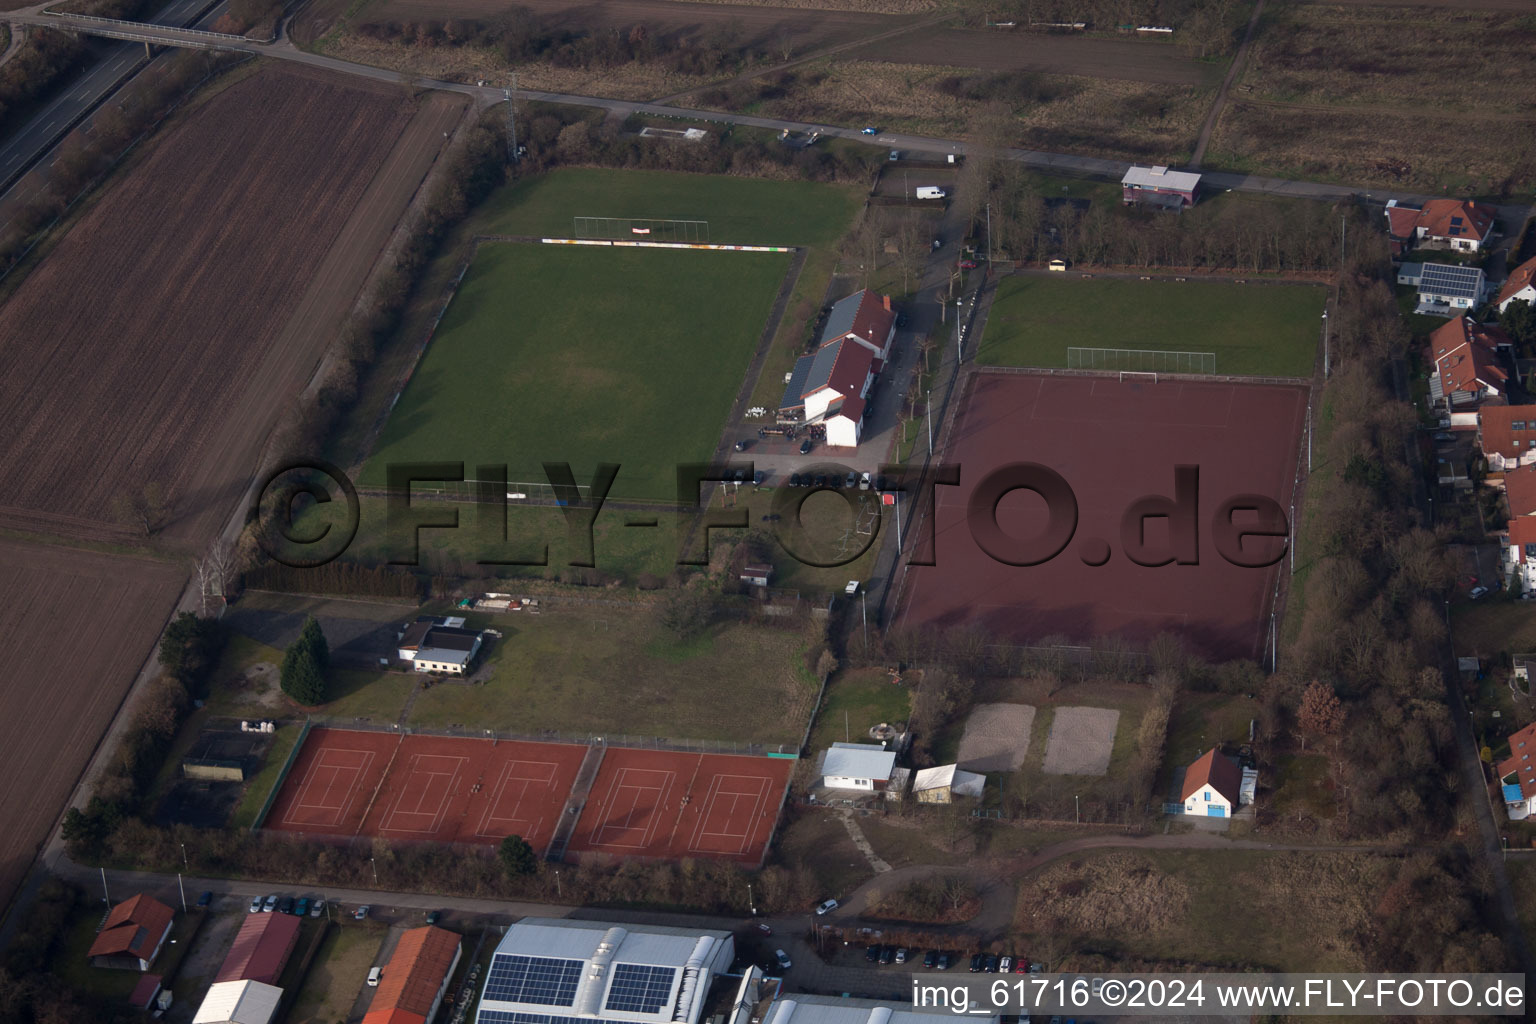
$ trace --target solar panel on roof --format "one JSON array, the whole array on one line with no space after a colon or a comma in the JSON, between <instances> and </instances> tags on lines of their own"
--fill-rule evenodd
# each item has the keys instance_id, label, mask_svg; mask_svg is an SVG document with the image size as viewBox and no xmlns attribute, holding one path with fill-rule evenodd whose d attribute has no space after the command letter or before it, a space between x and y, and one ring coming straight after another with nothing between
<instances>
[{"instance_id":1,"label":"solar panel on roof","mask_svg":"<svg viewBox=\"0 0 1536 1024\"><path fill-rule=\"evenodd\" d=\"M654 1013L668 1000L676 972L675 968L620 963L615 966L605 1009L623 1012L640 1013Z\"/></svg>"},{"instance_id":2,"label":"solar panel on roof","mask_svg":"<svg viewBox=\"0 0 1536 1024\"><path fill-rule=\"evenodd\" d=\"M476 1019L478 1024L605 1024L604 1018L581 1018L481 1008Z\"/></svg>"},{"instance_id":3,"label":"solar panel on roof","mask_svg":"<svg viewBox=\"0 0 1536 1024\"><path fill-rule=\"evenodd\" d=\"M1424 264L1421 271L1420 290L1476 298L1480 290L1482 272L1477 268L1452 265L1432 264Z\"/></svg>"},{"instance_id":4,"label":"solar panel on roof","mask_svg":"<svg viewBox=\"0 0 1536 1024\"><path fill-rule=\"evenodd\" d=\"M564 1006L572 1005L584 961L498 953L494 958L487 979L484 998L502 1001Z\"/></svg>"}]
</instances>

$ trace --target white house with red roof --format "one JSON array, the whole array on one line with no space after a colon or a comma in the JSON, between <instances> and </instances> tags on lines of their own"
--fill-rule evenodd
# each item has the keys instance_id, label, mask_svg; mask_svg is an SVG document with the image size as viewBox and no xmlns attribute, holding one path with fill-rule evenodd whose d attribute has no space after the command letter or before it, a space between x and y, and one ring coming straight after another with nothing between
<instances>
[{"instance_id":1,"label":"white house with red roof","mask_svg":"<svg viewBox=\"0 0 1536 1024\"><path fill-rule=\"evenodd\" d=\"M1189 815L1230 818L1245 801L1244 772L1236 761L1213 747L1186 769L1181 790L1182 813Z\"/></svg>"},{"instance_id":2,"label":"white house with red roof","mask_svg":"<svg viewBox=\"0 0 1536 1024\"><path fill-rule=\"evenodd\" d=\"M833 447L856 447L860 440L870 389L889 356L895 333L896 318L888 297L865 290L844 298L832 306L814 352L800 358L791 374L779 410L780 417L809 424L820 423L826 427L826 443Z\"/></svg>"},{"instance_id":3,"label":"white house with red roof","mask_svg":"<svg viewBox=\"0 0 1536 1024\"><path fill-rule=\"evenodd\" d=\"M1522 300L1536 305L1536 256L1515 268L1503 284L1494 301L1502 313L1510 303Z\"/></svg>"},{"instance_id":4,"label":"white house with red roof","mask_svg":"<svg viewBox=\"0 0 1536 1024\"><path fill-rule=\"evenodd\" d=\"M1509 381L1501 350L1513 351L1513 341L1496 326L1475 324L1468 316L1450 321L1432 333L1429 340L1429 354L1434 366L1430 378L1431 405L1443 407L1450 416L1452 426L1475 427L1478 421L1478 406L1488 398L1502 397Z\"/></svg>"},{"instance_id":5,"label":"white house with red roof","mask_svg":"<svg viewBox=\"0 0 1536 1024\"><path fill-rule=\"evenodd\" d=\"M1520 729L1509 737L1510 756L1498 764L1496 769L1501 782L1502 794L1509 818L1516 821L1525 819L1536 812L1536 723Z\"/></svg>"},{"instance_id":6,"label":"white house with red roof","mask_svg":"<svg viewBox=\"0 0 1536 1024\"><path fill-rule=\"evenodd\" d=\"M1415 226L1417 240L1436 246L1467 252L1478 252L1492 237L1496 219L1493 207L1469 200L1438 199L1427 202L1419 212Z\"/></svg>"},{"instance_id":7,"label":"white house with red roof","mask_svg":"<svg viewBox=\"0 0 1536 1024\"><path fill-rule=\"evenodd\" d=\"M1501 473L1521 467L1536 464L1536 405L1507 405L1487 404L1478 409L1478 442L1492 472Z\"/></svg>"},{"instance_id":8,"label":"white house with red roof","mask_svg":"<svg viewBox=\"0 0 1536 1024\"><path fill-rule=\"evenodd\" d=\"M1528 465L1505 472L1503 482L1510 515L1504 540L1506 545L1505 554L1509 571L1520 581L1522 592L1528 594L1536 590L1536 465Z\"/></svg>"}]
</instances>

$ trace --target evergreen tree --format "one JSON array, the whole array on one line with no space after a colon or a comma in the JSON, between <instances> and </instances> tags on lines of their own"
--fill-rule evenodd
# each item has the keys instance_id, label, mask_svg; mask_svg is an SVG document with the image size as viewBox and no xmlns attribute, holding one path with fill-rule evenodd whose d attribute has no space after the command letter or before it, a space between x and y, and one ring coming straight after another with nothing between
<instances>
[{"instance_id":1,"label":"evergreen tree","mask_svg":"<svg viewBox=\"0 0 1536 1024\"><path fill-rule=\"evenodd\" d=\"M537 869L537 858L530 844L519 835L509 835L503 839L499 847L498 856L503 866L510 875L522 876L534 873Z\"/></svg>"},{"instance_id":2,"label":"evergreen tree","mask_svg":"<svg viewBox=\"0 0 1536 1024\"><path fill-rule=\"evenodd\" d=\"M306 622L300 636L286 651L281 669L281 689L301 705L312 706L324 703L327 698L326 673L329 659L328 646L315 619L311 616Z\"/></svg>"}]
</instances>

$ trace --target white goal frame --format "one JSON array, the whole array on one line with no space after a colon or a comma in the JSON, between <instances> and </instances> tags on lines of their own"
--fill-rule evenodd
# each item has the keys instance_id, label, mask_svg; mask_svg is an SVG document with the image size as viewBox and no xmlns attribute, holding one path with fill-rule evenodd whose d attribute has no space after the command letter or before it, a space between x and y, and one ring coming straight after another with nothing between
<instances>
[{"instance_id":1,"label":"white goal frame","mask_svg":"<svg viewBox=\"0 0 1536 1024\"><path fill-rule=\"evenodd\" d=\"M1080 369L1109 371L1216 374L1216 354L1212 352L1178 351L1159 349L1133 349L1068 346L1066 352L1066 361L1068 369Z\"/></svg>"},{"instance_id":2,"label":"white goal frame","mask_svg":"<svg viewBox=\"0 0 1536 1024\"><path fill-rule=\"evenodd\" d=\"M1119 375L1118 379L1120 383L1126 383L1128 376L1134 382L1138 382L1146 378L1150 378L1150 383L1156 384L1158 380L1158 373L1151 371L1119 371Z\"/></svg>"},{"instance_id":3,"label":"white goal frame","mask_svg":"<svg viewBox=\"0 0 1536 1024\"><path fill-rule=\"evenodd\" d=\"M703 220L584 216L573 216L573 236L578 239L641 240L663 242L709 243L709 221Z\"/></svg>"}]
</instances>

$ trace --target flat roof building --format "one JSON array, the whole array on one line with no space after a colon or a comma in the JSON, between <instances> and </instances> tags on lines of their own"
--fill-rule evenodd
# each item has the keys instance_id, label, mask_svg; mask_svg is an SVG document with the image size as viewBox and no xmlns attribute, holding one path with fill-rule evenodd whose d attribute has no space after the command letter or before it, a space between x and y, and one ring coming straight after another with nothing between
<instances>
[{"instance_id":1,"label":"flat roof building","mask_svg":"<svg viewBox=\"0 0 1536 1024\"><path fill-rule=\"evenodd\" d=\"M958 1015L947 1007L916 1007L909 1002L877 1000L792 993L780 997L772 1003L761 1024L933 1024L941 1017L952 1020ZM963 1014L965 1020L998 1024L1000 1018L996 1015L984 1016Z\"/></svg>"},{"instance_id":2,"label":"flat roof building","mask_svg":"<svg viewBox=\"0 0 1536 1024\"><path fill-rule=\"evenodd\" d=\"M475 1020L477 1024L574 1024L587 1021L628 1022L639 1024L697 1024L712 977L729 969L736 953L730 932L584 921L529 918L511 925L493 955Z\"/></svg>"},{"instance_id":3,"label":"flat roof building","mask_svg":"<svg viewBox=\"0 0 1536 1024\"><path fill-rule=\"evenodd\" d=\"M193 1018L193 1024L269 1024L276 1016L283 990L272 985L246 980L230 982L217 982L212 985Z\"/></svg>"},{"instance_id":4,"label":"flat roof building","mask_svg":"<svg viewBox=\"0 0 1536 1024\"><path fill-rule=\"evenodd\" d=\"M1143 204L1178 209L1192 205L1196 201L1201 175L1194 172L1174 171L1165 166L1131 166L1122 179L1122 199L1125 204Z\"/></svg>"}]
</instances>

